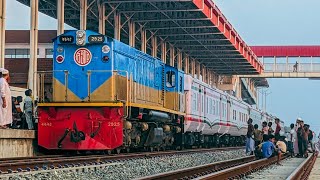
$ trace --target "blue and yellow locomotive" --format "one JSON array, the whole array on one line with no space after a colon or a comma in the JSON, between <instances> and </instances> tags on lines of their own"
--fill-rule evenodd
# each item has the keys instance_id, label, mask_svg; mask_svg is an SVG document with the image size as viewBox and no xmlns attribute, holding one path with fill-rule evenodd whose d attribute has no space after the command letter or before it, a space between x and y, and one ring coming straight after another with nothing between
<instances>
[{"instance_id":1,"label":"blue and yellow locomotive","mask_svg":"<svg viewBox=\"0 0 320 180\"><path fill-rule=\"evenodd\" d=\"M38 144L47 149L76 150L109 150L135 147L140 148L147 148L177 146L182 144L183 135L184 99L184 73L176 68L165 64L161 61L123 43L92 31L79 30L66 32L54 39L53 60L53 72L41 72L40 78L51 73L53 88L52 99L49 103L43 101L44 88L39 88L38 119Z\"/></svg>"}]
</instances>

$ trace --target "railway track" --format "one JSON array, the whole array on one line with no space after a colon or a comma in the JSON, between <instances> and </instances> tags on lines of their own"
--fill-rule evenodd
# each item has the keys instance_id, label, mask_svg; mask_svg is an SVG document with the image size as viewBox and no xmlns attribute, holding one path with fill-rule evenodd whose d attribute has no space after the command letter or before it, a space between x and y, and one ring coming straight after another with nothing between
<instances>
[{"instance_id":1,"label":"railway track","mask_svg":"<svg viewBox=\"0 0 320 180\"><path fill-rule=\"evenodd\" d=\"M226 148L222 148L200 149L195 149L180 151L167 151L139 153L131 153L115 155L98 155L76 156L62 156L58 155L52 156L40 156L29 158L24 158L20 159L18 158L14 158L0 159L0 175L15 174L21 172L29 172L41 170L46 170L68 168L72 167L89 166L97 166L103 164L111 163L129 159L144 158L169 155L181 154L196 153L218 151L225 151L230 150L243 149L243 147L228 147Z\"/></svg>"},{"instance_id":2,"label":"railway track","mask_svg":"<svg viewBox=\"0 0 320 180\"><path fill-rule=\"evenodd\" d=\"M154 180L185 179L200 179L204 180L215 179L241 179L254 172L265 168L277 162L277 157L273 157L268 159L264 159L256 160L254 156L250 156L242 158L234 159L226 161L218 162L205 165L188 168L154 175L141 178L137 180ZM271 172L276 177L280 177L279 172L283 173L284 170L285 173L281 175L286 179L307 179L308 176L316 159L317 154L313 154L306 159L300 159L302 162L295 164L289 161L287 162L289 166L294 166L292 170L284 169L287 167L285 165L277 167L277 173ZM273 179L274 177L269 178L264 175L261 179ZM249 178L252 179L258 178L253 176ZM283 159L287 158L289 156L284 156ZM296 158L292 158L293 160Z\"/></svg>"}]
</instances>

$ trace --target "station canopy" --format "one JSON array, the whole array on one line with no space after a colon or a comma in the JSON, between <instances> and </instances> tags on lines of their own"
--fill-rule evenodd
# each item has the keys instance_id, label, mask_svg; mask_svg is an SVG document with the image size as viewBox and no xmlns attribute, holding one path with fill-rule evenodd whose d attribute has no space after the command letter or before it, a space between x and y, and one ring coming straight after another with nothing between
<instances>
[{"instance_id":1,"label":"station canopy","mask_svg":"<svg viewBox=\"0 0 320 180\"><path fill-rule=\"evenodd\" d=\"M153 34L163 40L171 44L182 52L187 54L192 58L218 74L231 75L237 75L260 74L263 68L257 57L248 45L242 40L240 36L213 2L212 0L99 0L88 0L87 23L87 29L98 31L99 24L98 3L106 3L106 10L105 14L107 18L106 25L107 36L113 36L114 12L121 14L121 22L124 30L121 31L121 41L126 42L129 37L126 28L128 19L132 20L139 26L135 28L144 27L149 34ZM78 29L80 25L80 0L65 0L65 23ZM39 11L54 18L57 18L57 0L39 0ZM30 0L17 0L26 5L30 6Z\"/></svg>"}]
</instances>

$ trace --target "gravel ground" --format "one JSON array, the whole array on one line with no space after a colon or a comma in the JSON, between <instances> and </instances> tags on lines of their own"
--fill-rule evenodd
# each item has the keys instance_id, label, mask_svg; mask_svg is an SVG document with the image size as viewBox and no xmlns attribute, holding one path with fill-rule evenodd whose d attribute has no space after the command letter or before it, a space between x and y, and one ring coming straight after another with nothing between
<instances>
[{"instance_id":1,"label":"gravel ground","mask_svg":"<svg viewBox=\"0 0 320 180\"><path fill-rule=\"evenodd\" d=\"M89 170L86 172L71 172L55 171L43 173L39 173L30 175L17 175L9 179L16 180L28 180L32 179L39 180L65 180L70 179L85 180L89 179L93 180L108 179L123 180L136 178L160 173L184 168L207 164L209 163L243 157L245 156L245 150L232 150L230 151L211 152L201 153L197 153L182 155L176 155L156 157L152 157L145 159L139 159L124 161L117 164L111 165L101 169L93 170Z\"/></svg>"}]
</instances>

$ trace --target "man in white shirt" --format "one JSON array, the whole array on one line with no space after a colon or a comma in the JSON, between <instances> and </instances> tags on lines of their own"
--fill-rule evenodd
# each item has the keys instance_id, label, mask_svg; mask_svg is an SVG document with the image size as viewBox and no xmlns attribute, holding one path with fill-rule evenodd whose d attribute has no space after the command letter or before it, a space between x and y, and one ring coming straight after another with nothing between
<instances>
[{"instance_id":1,"label":"man in white shirt","mask_svg":"<svg viewBox=\"0 0 320 180\"><path fill-rule=\"evenodd\" d=\"M0 68L1 77L0 80L0 97L1 95L0 102L0 128L5 129L11 124L13 120L12 117L12 104L11 93L8 82L9 80L9 71L3 68Z\"/></svg>"},{"instance_id":2,"label":"man in white shirt","mask_svg":"<svg viewBox=\"0 0 320 180\"><path fill-rule=\"evenodd\" d=\"M292 158L293 156L294 158L294 150L293 145L295 141L296 137L296 132L294 128L295 127L293 123L290 125L290 131L288 135L288 150Z\"/></svg>"}]
</instances>

